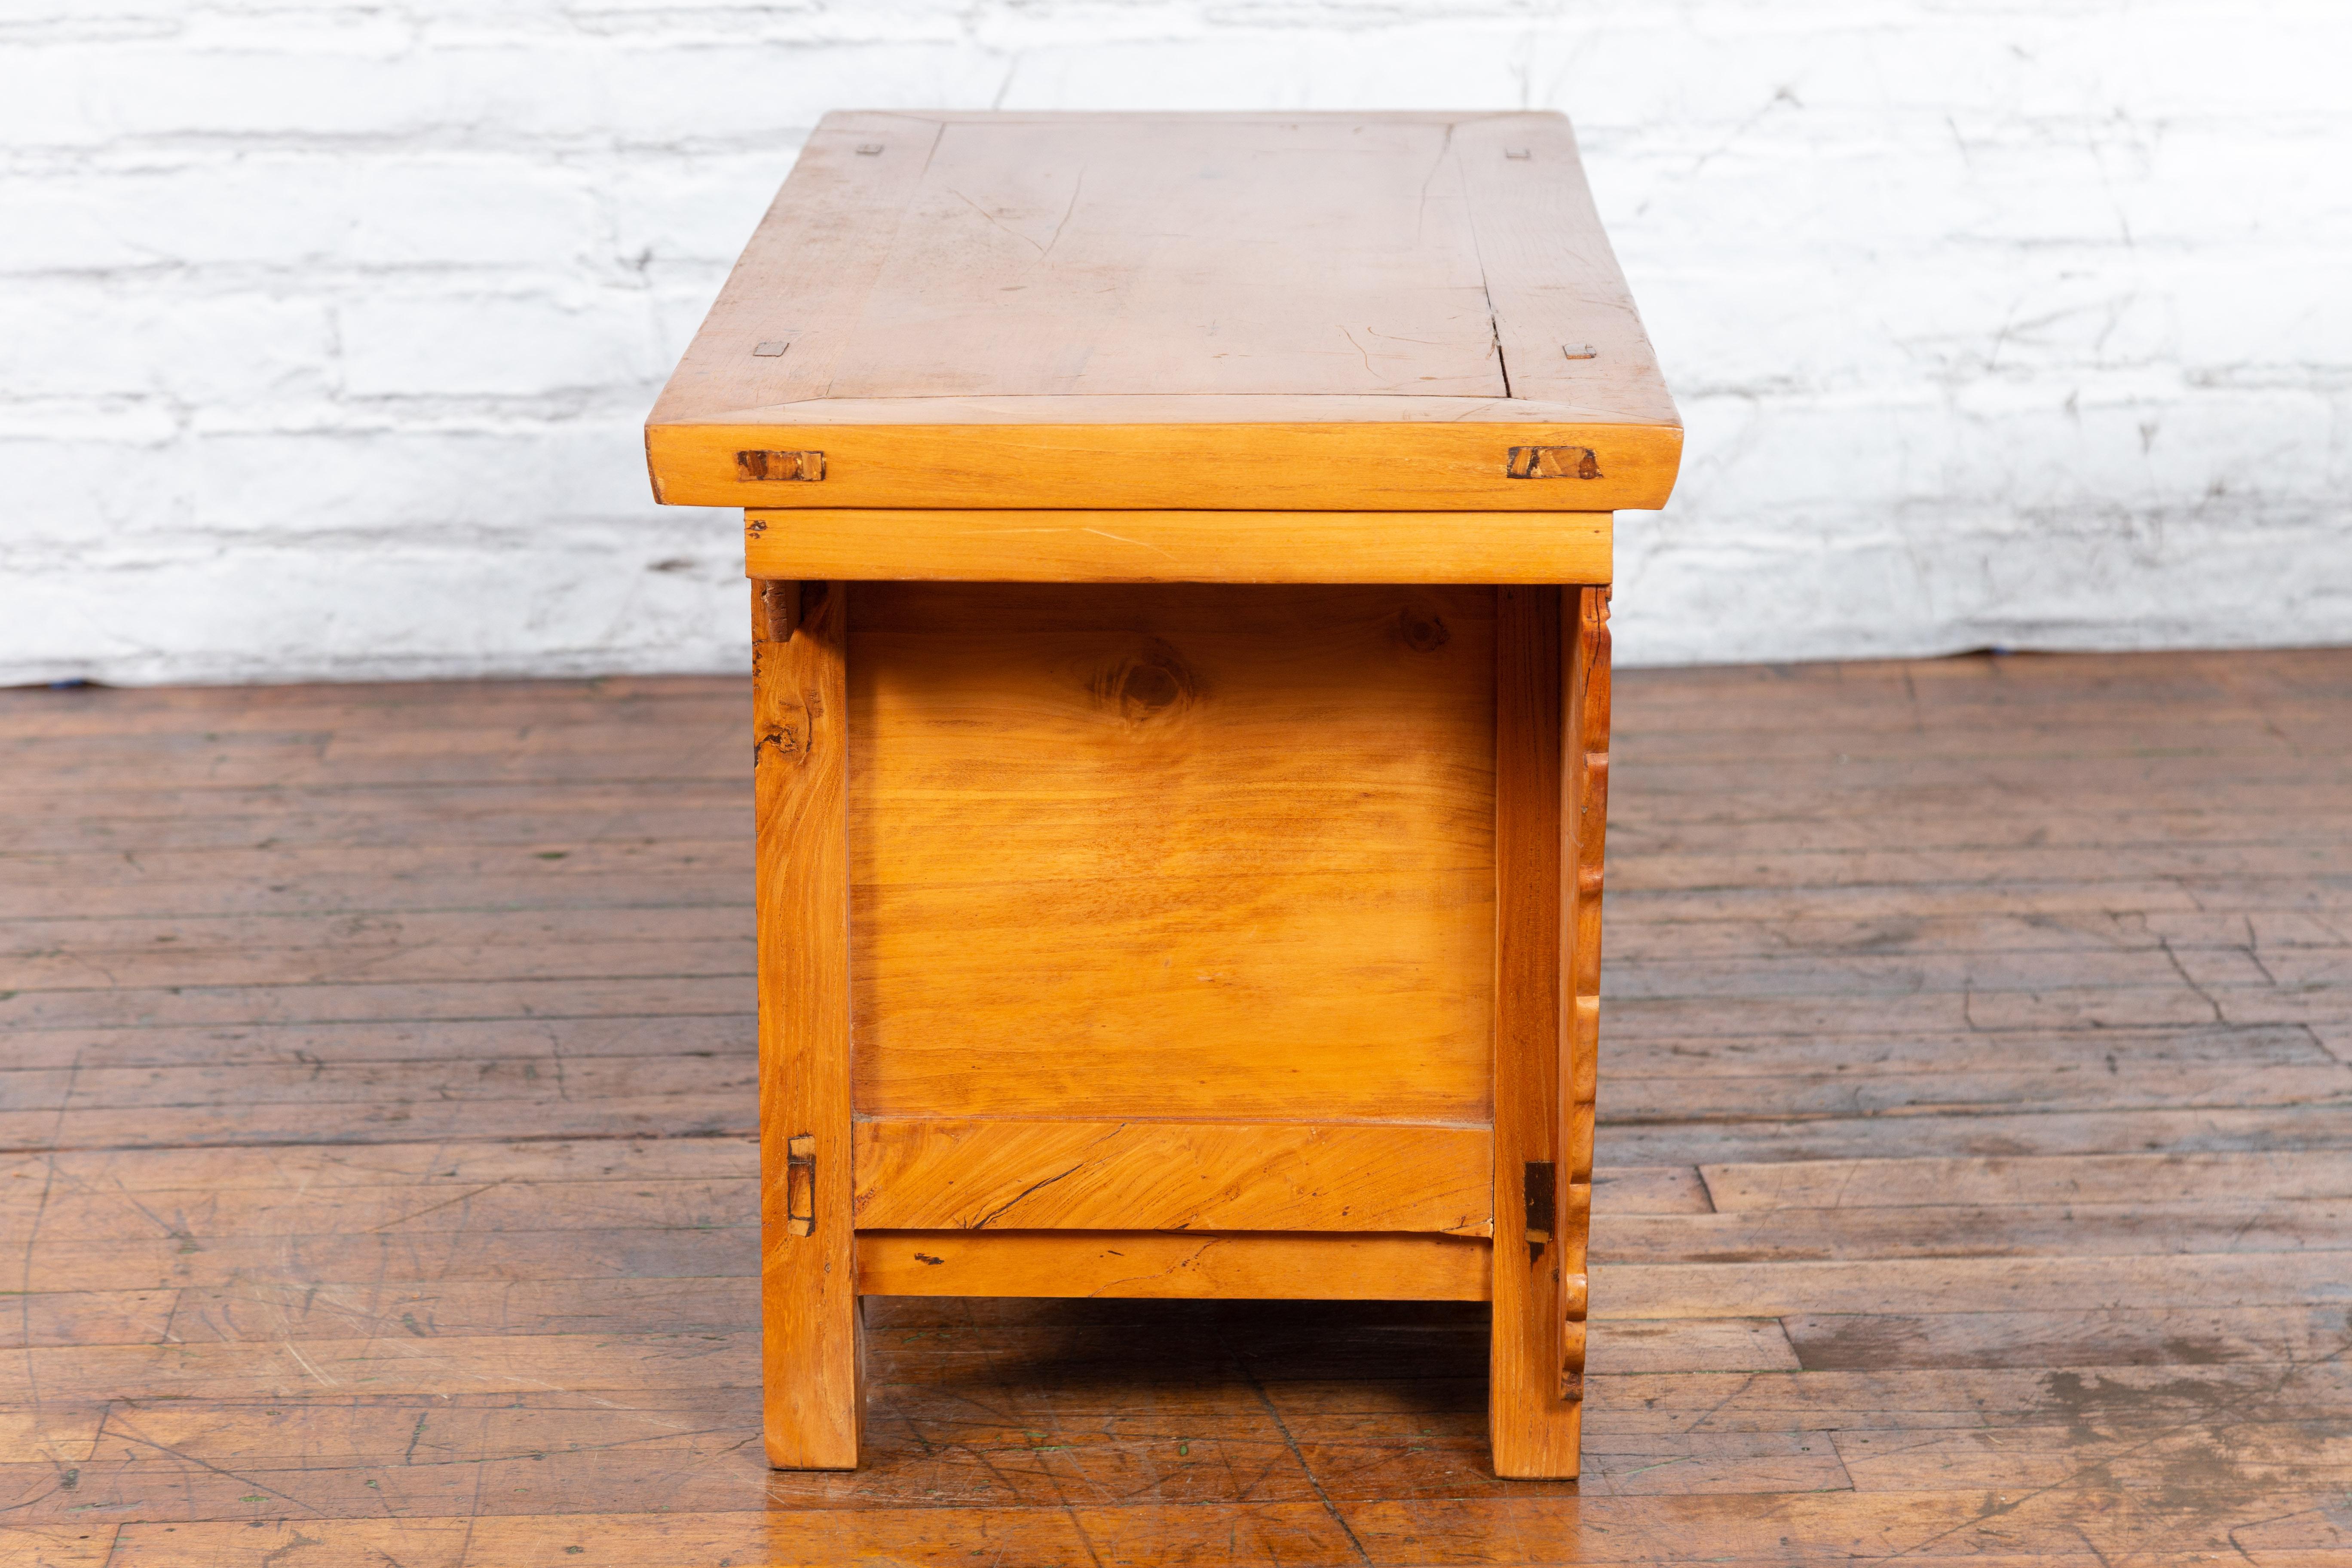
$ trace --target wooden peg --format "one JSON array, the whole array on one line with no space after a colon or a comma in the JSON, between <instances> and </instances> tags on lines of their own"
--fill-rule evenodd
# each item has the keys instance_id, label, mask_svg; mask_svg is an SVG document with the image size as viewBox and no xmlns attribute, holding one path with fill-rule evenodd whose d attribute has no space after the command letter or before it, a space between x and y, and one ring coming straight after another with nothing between
<instances>
[{"instance_id":1,"label":"wooden peg","mask_svg":"<svg viewBox=\"0 0 2352 1568\"><path fill-rule=\"evenodd\" d=\"M1591 448L1580 447L1516 447L1508 449L1506 469L1507 477L1517 479L1596 479L1604 477L1598 466L1596 454Z\"/></svg>"},{"instance_id":2,"label":"wooden peg","mask_svg":"<svg viewBox=\"0 0 2352 1568\"><path fill-rule=\"evenodd\" d=\"M822 481L825 476L825 453L820 450L783 450L763 449L736 451L736 478L741 481Z\"/></svg>"},{"instance_id":3,"label":"wooden peg","mask_svg":"<svg viewBox=\"0 0 2352 1568\"><path fill-rule=\"evenodd\" d=\"M790 642L802 620L803 585L799 581L761 580L757 583L756 598L763 641L773 643Z\"/></svg>"},{"instance_id":4,"label":"wooden peg","mask_svg":"<svg viewBox=\"0 0 2352 1568\"><path fill-rule=\"evenodd\" d=\"M812 1237L814 1229L814 1138L813 1134L799 1134L789 1138L786 1168L786 1233L797 1237Z\"/></svg>"}]
</instances>

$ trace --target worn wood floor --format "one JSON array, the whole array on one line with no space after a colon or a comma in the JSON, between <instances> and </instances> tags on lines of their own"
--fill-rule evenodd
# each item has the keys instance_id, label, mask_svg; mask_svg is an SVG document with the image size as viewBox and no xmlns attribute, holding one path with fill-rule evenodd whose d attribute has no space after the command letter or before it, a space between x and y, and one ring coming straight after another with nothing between
<instances>
[{"instance_id":1,"label":"worn wood floor","mask_svg":"<svg viewBox=\"0 0 2352 1568\"><path fill-rule=\"evenodd\" d=\"M1620 687L1586 1479L1498 1483L1484 1468L1482 1310L1442 1305L876 1302L871 1466L854 1476L770 1475L757 1445L746 693L732 680L0 693L0 1563L257 1568L555 1568L559 1565L1732 1563L2352 1565L2352 653L1994 659L1625 674Z\"/></svg>"}]
</instances>

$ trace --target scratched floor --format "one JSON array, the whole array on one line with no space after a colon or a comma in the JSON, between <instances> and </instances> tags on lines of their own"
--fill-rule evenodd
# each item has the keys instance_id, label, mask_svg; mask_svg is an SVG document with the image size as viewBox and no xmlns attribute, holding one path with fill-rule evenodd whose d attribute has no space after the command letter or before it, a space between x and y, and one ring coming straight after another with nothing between
<instances>
[{"instance_id":1,"label":"scratched floor","mask_svg":"<svg viewBox=\"0 0 2352 1568\"><path fill-rule=\"evenodd\" d=\"M0 693L0 1564L300 1568L751 1568L751 1564L1769 1563L2352 1565L2352 652L1999 659L1630 674L1621 683L1587 1472L1581 1485L1496 1482L1484 1468L1481 1313L1451 1306L895 1302L873 1311L872 1463L854 1476L771 1476L757 1447L745 692L729 680Z\"/></svg>"}]
</instances>

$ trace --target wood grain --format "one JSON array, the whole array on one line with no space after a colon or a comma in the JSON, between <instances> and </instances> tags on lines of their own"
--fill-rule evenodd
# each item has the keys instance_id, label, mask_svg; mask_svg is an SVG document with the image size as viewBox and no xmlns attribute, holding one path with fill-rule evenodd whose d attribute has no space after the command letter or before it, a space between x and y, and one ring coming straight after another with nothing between
<instances>
[{"instance_id":1,"label":"wood grain","mask_svg":"<svg viewBox=\"0 0 2352 1568\"><path fill-rule=\"evenodd\" d=\"M870 507L749 510L746 554L752 574L864 579L965 581L1318 583L1607 582L1612 576L1612 515L1607 512L1536 511L1118 510L916 510Z\"/></svg>"},{"instance_id":2,"label":"wood grain","mask_svg":"<svg viewBox=\"0 0 2352 1568\"><path fill-rule=\"evenodd\" d=\"M772 1472L762 1451L754 1023L740 679L0 691L0 1561L498 1568L512 1563L905 1561L1183 1562L1770 1563L1866 1554L1947 1568L2341 1563L2351 1142L2336 1086L2352 1079L2341 810L2352 654L2301 650L1618 672L1606 1008L1580 1480L1502 1480L1487 1467L1487 1302L875 1297L867 1306L873 1417L857 1472Z\"/></svg>"},{"instance_id":3,"label":"wood grain","mask_svg":"<svg viewBox=\"0 0 2352 1568\"><path fill-rule=\"evenodd\" d=\"M845 829L849 710L845 688L848 586L838 582L806 585L798 627L783 641L770 640L771 622L758 591L753 594L754 788L757 805L756 894L759 914L759 1025L762 1297L767 1451L772 1463L793 1468L845 1469L856 1467L865 1404L851 1210L849 872ZM793 1155L804 1149L809 1163L795 1172Z\"/></svg>"},{"instance_id":4,"label":"wood grain","mask_svg":"<svg viewBox=\"0 0 2352 1568\"><path fill-rule=\"evenodd\" d=\"M1109 396L1139 395L1509 396L1496 353L1476 239L1460 183L1445 180L1453 127L1426 118L1093 115L945 121L824 395L830 398Z\"/></svg>"},{"instance_id":5,"label":"wood grain","mask_svg":"<svg viewBox=\"0 0 2352 1568\"><path fill-rule=\"evenodd\" d=\"M1483 1240L1438 1235L1246 1232L870 1230L857 1237L858 1289L878 1296L982 1296L1353 1300L1480 1300L1486 1297L1489 1249Z\"/></svg>"},{"instance_id":6,"label":"wood grain","mask_svg":"<svg viewBox=\"0 0 2352 1568\"><path fill-rule=\"evenodd\" d=\"M778 507L1008 507L1581 510L1662 505L1678 462L1681 429L1595 216L1565 121L1553 114L958 115L856 113L824 119L653 411L646 436L656 496L672 503ZM1584 447L1597 455L1591 476L1530 484L1503 473L1512 445ZM779 486L743 477L735 453L823 451L823 480ZM1600 351L1574 363L1561 356L1563 332Z\"/></svg>"},{"instance_id":7,"label":"wood grain","mask_svg":"<svg viewBox=\"0 0 2352 1568\"><path fill-rule=\"evenodd\" d=\"M1491 1233L1491 1135L1485 1127L1276 1123L891 1119L861 1121L856 1125L855 1216L860 1229L1155 1229L1197 1231L1391 1231L1485 1236Z\"/></svg>"},{"instance_id":8,"label":"wood grain","mask_svg":"<svg viewBox=\"0 0 2352 1568\"><path fill-rule=\"evenodd\" d=\"M863 1116L1160 1118L1483 1123L1488 1114L1492 908L1492 592L1460 588L1190 588L865 584L854 601L849 675L854 795L848 821L856 914L856 1109Z\"/></svg>"},{"instance_id":9,"label":"wood grain","mask_svg":"<svg viewBox=\"0 0 2352 1568\"><path fill-rule=\"evenodd\" d=\"M1561 632L1562 860L1560 887L1559 1064L1556 1073L1557 1221L1553 1230L1562 1269L1559 1309L1563 1315L1559 1393L1563 1400L1582 1398L1587 1239L1591 1209L1601 976L1602 914L1611 715L1611 648L1608 588L1589 586L1563 591Z\"/></svg>"},{"instance_id":10,"label":"wood grain","mask_svg":"<svg viewBox=\"0 0 2352 1568\"><path fill-rule=\"evenodd\" d=\"M825 115L803 144L787 184L752 234L687 354L675 369L652 415L652 426L664 426L695 412L793 402L822 395L841 359L842 349L889 253L897 218L914 194L941 127L936 122L870 110ZM782 355L754 355L753 347L776 341L790 345ZM740 446L798 448L798 445L746 439ZM656 496L664 489L664 467L654 464ZM859 153L860 146L884 145L883 154Z\"/></svg>"},{"instance_id":11,"label":"wood grain","mask_svg":"<svg viewBox=\"0 0 2352 1568\"><path fill-rule=\"evenodd\" d=\"M1530 1213L1557 1223L1569 1216L1572 1198L1558 1193L1568 1152L1561 1145L1563 836L1563 593L1556 587L1497 589L1496 650L1496 929L1493 1075L1496 1175L1490 1433L1495 1470L1505 1477L1573 1478L1578 1474L1581 1402L1564 1394L1561 1370L1570 1358L1581 1362L1581 1343L1567 1331L1570 1286L1582 1279L1582 1249L1571 1253L1559 1235L1531 1236Z\"/></svg>"},{"instance_id":12,"label":"wood grain","mask_svg":"<svg viewBox=\"0 0 2352 1568\"><path fill-rule=\"evenodd\" d=\"M665 504L774 509L1108 510L1585 513L1664 507L1678 471L1683 437L1679 426L1574 423L1557 405L1436 399L1401 409L1391 398L1367 408L1318 408L1330 423L1265 420L1266 398L1093 398L1019 400L967 412L958 423L936 398L793 405L706 424L654 425L646 438ZM748 447L823 450L827 476L821 483L778 484L741 479L735 455ZM1536 482L1509 477L1509 449L1519 446L1573 447L1594 452L1596 476Z\"/></svg>"},{"instance_id":13,"label":"wood grain","mask_svg":"<svg viewBox=\"0 0 2352 1568\"><path fill-rule=\"evenodd\" d=\"M1484 116L1455 128L1454 157L1493 308L1497 350L1508 367L1513 397L1539 402L1588 402L1599 397L1640 399L1646 407L1663 402L1660 369L1584 180L1573 130L1563 115ZM1591 357L1569 358L1570 345L1591 350Z\"/></svg>"}]
</instances>

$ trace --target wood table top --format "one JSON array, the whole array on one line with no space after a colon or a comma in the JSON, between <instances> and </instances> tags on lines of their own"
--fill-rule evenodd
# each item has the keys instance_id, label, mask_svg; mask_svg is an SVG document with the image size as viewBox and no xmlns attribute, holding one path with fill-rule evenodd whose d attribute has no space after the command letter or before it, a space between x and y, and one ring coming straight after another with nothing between
<instances>
[{"instance_id":1,"label":"wood table top","mask_svg":"<svg viewBox=\"0 0 2352 1568\"><path fill-rule=\"evenodd\" d=\"M656 495L674 503L761 507L1150 508L1592 511L1663 504L1679 460L1681 426L1584 183L1570 123L1558 113L1067 114L856 111L829 114L813 135L652 413L647 443Z\"/></svg>"}]
</instances>

